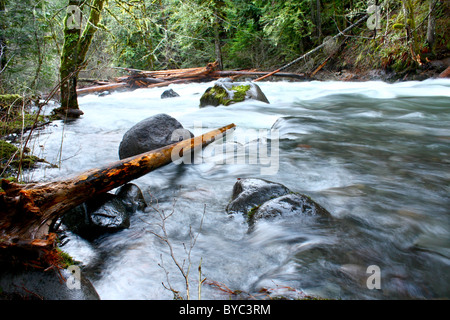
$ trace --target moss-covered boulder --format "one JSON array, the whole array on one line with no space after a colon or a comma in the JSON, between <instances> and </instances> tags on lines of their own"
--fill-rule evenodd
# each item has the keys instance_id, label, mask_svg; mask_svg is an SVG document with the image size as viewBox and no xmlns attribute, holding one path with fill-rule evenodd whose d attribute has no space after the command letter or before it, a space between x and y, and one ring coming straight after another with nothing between
<instances>
[{"instance_id":1,"label":"moss-covered boulder","mask_svg":"<svg viewBox=\"0 0 450 320\"><path fill-rule=\"evenodd\" d=\"M18 106L22 105L24 101L23 97L17 94L3 94L5 95L0 95L0 107L2 110L5 109L9 108L11 106Z\"/></svg>"},{"instance_id":2,"label":"moss-covered boulder","mask_svg":"<svg viewBox=\"0 0 450 320\"><path fill-rule=\"evenodd\" d=\"M14 145L3 140L0 140L0 169L3 170L6 166L10 166L13 168L18 168L20 165L23 168L33 168L36 162L41 162L43 160L33 155L27 153L30 151L28 149L24 150L23 154L21 154L19 149Z\"/></svg>"},{"instance_id":3,"label":"moss-covered boulder","mask_svg":"<svg viewBox=\"0 0 450 320\"><path fill-rule=\"evenodd\" d=\"M252 82L234 82L226 80L216 81L213 87L208 88L202 96L200 100L200 107L215 106L223 105L226 106L236 103L251 99L264 102L269 103L267 98L258 85Z\"/></svg>"}]
</instances>

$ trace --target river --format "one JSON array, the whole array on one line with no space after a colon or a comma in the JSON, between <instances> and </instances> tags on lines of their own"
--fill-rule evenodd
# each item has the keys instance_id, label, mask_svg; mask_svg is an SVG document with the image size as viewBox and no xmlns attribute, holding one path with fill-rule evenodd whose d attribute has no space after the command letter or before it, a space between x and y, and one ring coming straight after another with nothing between
<instances>
[{"instance_id":1,"label":"river","mask_svg":"<svg viewBox=\"0 0 450 320\"><path fill-rule=\"evenodd\" d=\"M198 108L201 95L211 83L171 85L180 97L161 100L160 95L166 88L141 89L131 92L117 92L106 96L88 95L78 99L85 116L73 122L57 121L37 134L31 143L35 154L60 167L54 168L44 165L28 174L27 179L40 181L58 179L118 160L118 148L124 133L137 122L159 113L168 113L196 135L230 124L236 123L235 143L250 143L255 139L265 139L264 133L276 128L277 135L267 141L277 142L278 159L273 159L271 170L260 170L268 164L247 161L243 163L203 161L212 155L202 155L203 160L192 164L170 164L133 181L140 187L151 206L132 215L130 228L89 242L73 235L63 249L83 263L82 273L91 280L102 299L172 299L174 289L186 298L186 283L173 258L187 271L190 298L198 299L200 265L202 278L201 299L229 299L231 291L242 292L236 298L264 298L268 295L295 298L311 295L333 299L395 299L450 298L450 80L443 79L390 84L382 82L259 82L271 104L249 101L226 107ZM306 194L327 209L333 217L332 223L325 224L298 216L258 221L251 233L243 216L230 216L224 211L237 178L261 178L284 184L292 190ZM154 234L163 235L161 213L170 215L163 224L173 251L172 258L168 245Z\"/></svg>"}]
</instances>

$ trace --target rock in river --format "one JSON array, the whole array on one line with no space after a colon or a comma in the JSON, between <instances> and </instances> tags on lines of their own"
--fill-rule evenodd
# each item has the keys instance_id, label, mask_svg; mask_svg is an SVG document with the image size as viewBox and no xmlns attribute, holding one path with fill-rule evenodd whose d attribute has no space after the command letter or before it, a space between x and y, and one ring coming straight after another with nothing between
<instances>
[{"instance_id":1,"label":"rock in river","mask_svg":"<svg viewBox=\"0 0 450 320\"><path fill-rule=\"evenodd\" d=\"M258 85L252 82L235 82L223 80L215 83L213 87L208 88L200 99L200 107L225 105L225 106L251 99L268 103L269 101Z\"/></svg>"},{"instance_id":2,"label":"rock in river","mask_svg":"<svg viewBox=\"0 0 450 320\"><path fill-rule=\"evenodd\" d=\"M116 194L106 193L88 201L64 214L62 218L62 223L72 232L88 240L92 240L106 233L112 233L130 227L130 216L139 209L141 210L146 206L144 198L139 188L133 184L126 184L117 190Z\"/></svg>"},{"instance_id":3,"label":"rock in river","mask_svg":"<svg viewBox=\"0 0 450 320\"><path fill-rule=\"evenodd\" d=\"M252 179L238 179L233 188L232 198L226 209L228 213L240 213L247 215L252 209L261 205L268 200L284 195L289 194L290 190L288 188L281 184L261 179Z\"/></svg>"},{"instance_id":4,"label":"rock in river","mask_svg":"<svg viewBox=\"0 0 450 320\"><path fill-rule=\"evenodd\" d=\"M261 179L256 179L249 178L245 179L238 179L233 188L232 198L226 209L229 214L233 214L240 213L245 215L251 225L256 221L263 218L272 218L278 216L305 215L330 218L331 214L325 209L307 196L299 193L294 192L282 184Z\"/></svg>"},{"instance_id":5,"label":"rock in river","mask_svg":"<svg viewBox=\"0 0 450 320\"><path fill-rule=\"evenodd\" d=\"M144 153L153 150L187 139L194 137L192 133L186 129L174 118L166 114L158 114L143 120L132 127L125 133L119 147L119 155L120 159L123 159Z\"/></svg>"},{"instance_id":6,"label":"rock in river","mask_svg":"<svg viewBox=\"0 0 450 320\"><path fill-rule=\"evenodd\" d=\"M165 99L170 98L179 97L179 94L172 89L167 89L169 90L165 90L161 95L161 99Z\"/></svg>"}]
</instances>

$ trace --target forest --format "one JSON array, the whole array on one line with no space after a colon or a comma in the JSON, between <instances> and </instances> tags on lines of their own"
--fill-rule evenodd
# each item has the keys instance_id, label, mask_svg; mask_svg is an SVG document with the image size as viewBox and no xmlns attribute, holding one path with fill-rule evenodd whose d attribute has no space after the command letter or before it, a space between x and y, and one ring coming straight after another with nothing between
<instances>
[{"instance_id":1,"label":"forest","mask_svg":"<svg viewBox=\"0 0 450 320\"><path fill-rule=\"evenodd\" d=\"M105 80L120 74L117 67L145 70L157 70L199 67L218 60L221 70L254 69L272 71L327 41L328 46L289 68L295 72L312 72L333 53L333 70L346 69L361 70L382 69L400 72L421 67L429 61L445 58L449 52L448 29L449 4L445 1L431 0L387 0L383 1L351 0L339 1L301 0L255 0L251 1L235 0L78 0L24 0L18 1L0 0L0 94L17 94L28 97L48 92L59 83L65 55L76 50L69 46L70 32L77 31L85 44L78 53L79 79ZM368 8L376 2L377 11L370 13L372 22L362 23L343 37L328 40L368 13ZM79 26L67 28L67 18L71 24L80 22ZM367 27L379 17L376 28ZM79 8L76 14L67 8Z\"/></svg>"}]
</instances>

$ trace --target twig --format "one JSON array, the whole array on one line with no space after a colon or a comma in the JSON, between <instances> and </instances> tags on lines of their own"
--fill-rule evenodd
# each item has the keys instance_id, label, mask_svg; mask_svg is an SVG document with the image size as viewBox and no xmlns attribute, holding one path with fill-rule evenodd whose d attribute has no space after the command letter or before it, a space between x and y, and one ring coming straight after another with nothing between
<instances>
[{"instance_id":1,"label":"twig","mask_svg":"<svg viewBox=\"0 0 450 320\"><path fill-rule=\"evenodd\" d=\"M159 215L161 222L157 224L160 228L162 232L162 235L150 230L149 232L166 244L169 249L170 255L172 260L180 272L184 279L186 292L186 296L187 300L190 300L190 292L189 277L191 265L191 254L200 233L199 231L195 236L192 231L192 226L190 226L189 233L190 239L189 250L184 243L182 244L187 255L187 266L185 266L186 260L185 258L181 264L175 256L174 249L171 242L170 242L166 227L166 220L170 218L174 214L175 210L176 199L174 199L172 210L168 215L163 210L158 207L151 206L152 209L156 211ZM173 289L168 280L168 288L163 284L164 287L174 293L175 298L179 298L179 292ZM206 279L201 280L201 263L200 261L199 271L200 277L198 293L200 298L201 292L201 286ZM162 254L161 257L161 264L158 265L165 270L167 281L169 272L165 268L163 264ZM200 224L200 230L202 227L206 210L206 205L205 205ZM150 224L142 219L141 219L145 223Z\"/></svg>"}]
</instances>

